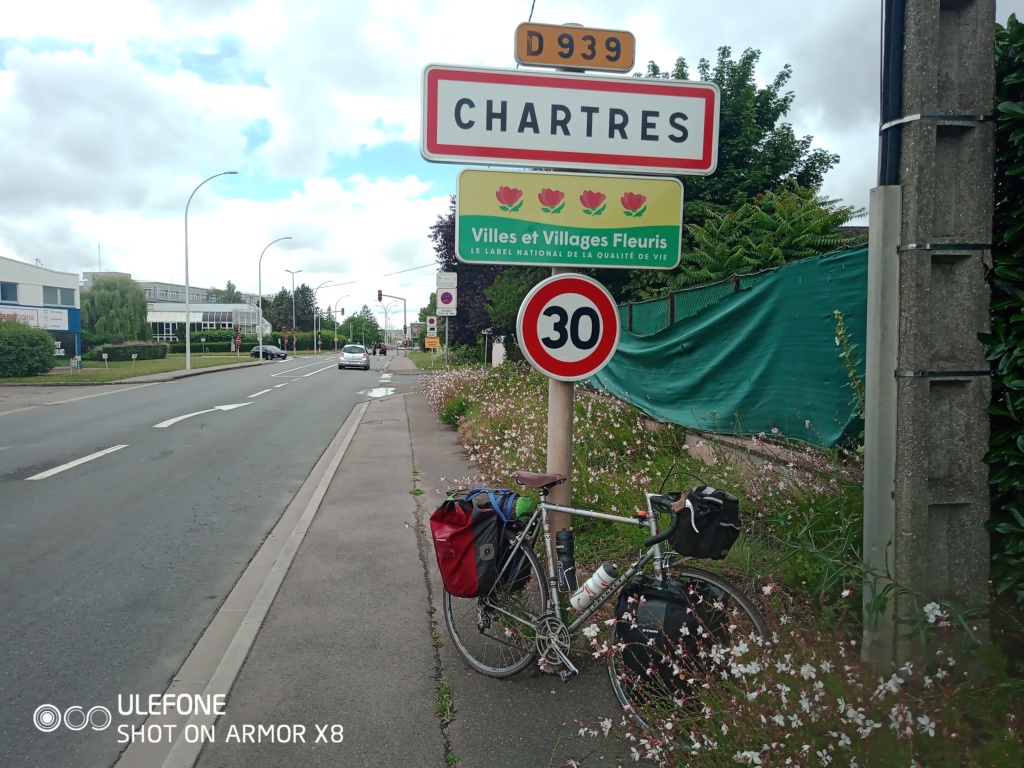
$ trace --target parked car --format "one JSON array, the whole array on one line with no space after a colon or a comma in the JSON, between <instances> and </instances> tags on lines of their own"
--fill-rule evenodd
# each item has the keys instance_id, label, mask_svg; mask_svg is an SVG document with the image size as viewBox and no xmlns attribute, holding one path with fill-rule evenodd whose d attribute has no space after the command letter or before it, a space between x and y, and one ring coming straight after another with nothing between
<instances>
[{"instance_id":1,"label":"parked car","mask_svg":"<svg viewBox=\"0 0 1024 768\"><path fill-rule=\"evenodd\" d=\"M250 353L250 357L261 357L264 359L279 359L283 360L287 358L287 352L274 345L264 345L253 347Z\"/></svg>"},{"instance_id":2,"label":"parked car","mask_svg":"<svg viewBox=\"0 0 1024 768\"><path fill-rule=\"evenodd\" d=\"M366 348L361 345L350 344L344 346L340 353L338 365L338 369L349 368L361 368L368 371L370 367L369 359L369 355Z\"/></svg>"}]
</instances>

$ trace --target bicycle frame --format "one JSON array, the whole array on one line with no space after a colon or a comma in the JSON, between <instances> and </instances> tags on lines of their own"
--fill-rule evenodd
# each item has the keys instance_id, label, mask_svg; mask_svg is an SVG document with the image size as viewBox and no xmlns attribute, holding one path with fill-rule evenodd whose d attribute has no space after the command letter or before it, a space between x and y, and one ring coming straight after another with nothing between
<instances>
[{"instance_id":1,"label":"bicycle frame","mask_svg":"<svg viewBox=\"0 0 1024 768\"><path fill-rule=\"evenodd\" d=\"M660 494L645 493L647 508L646 518L639 515L633 517L611 514L599 511L551 503L547 501L547 490L542 488L540 501L523 530L517 536L513 545L513 552L522 547L527 540L534 545L538 531L537 524L539 516L544 542L545 567L549 600L556 615L561 616L560 594L557 588L555 545L551 530L549 512L560 512L575 517L607 521L617 524L649 528L652 537L659 534L657 515L652 507L651 498ZM573 620L566 628L570 634L574 633L606 603L619 592L626 582L653 560L656 574L660 577L664 568L661 542L654 544ZM499 575L499 580L514 558L509 557Z\"/></svg>"}]
</instances>

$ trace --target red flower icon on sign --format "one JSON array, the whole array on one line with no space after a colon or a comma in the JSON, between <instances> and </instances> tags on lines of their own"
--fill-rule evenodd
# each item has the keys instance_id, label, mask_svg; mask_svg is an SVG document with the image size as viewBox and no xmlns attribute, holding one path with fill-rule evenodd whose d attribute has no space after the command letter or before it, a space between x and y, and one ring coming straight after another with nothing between
<instances>
[{"instance_id":1,"label":"red flower icon on sign","mask_svg":"<svg viewBox=\"0 0 1024 768\"><path fill-rule=\"evenodd\" d=\"M496 197L499 203L501 210L508 212L514 212L520 209L523 203L522 198L523 193L521 190L504 186L500 186L496 193Z\"/></svg>"},{"instance_id":2,"label":"red flower icon on sign","mask_svg":"<svg viewBox=\"0 0 1024 768\"><path fill-rule=\"evenodd\" d=\"M583 206L585 215L601 215L606 207L605 202L606 196L602 193L589 190L585 190L580 197L580 201Z\"/></svg>"},{"instance_id":3,"label":"red flower icon on sign","mask_svg":"<svg viewBox=\"0 0 1024 768\"><path fill-rule=\"evenodd\" d=\"M623 207L625 215L629 217L639 217L643 215L646 210L646 196L639 194L626 192L620 200Z\"/></svg>"},{"instance_id":4,"label":"red flower icon on sign","mask_svg":"<svg viewBox=\"0 0 1024 768\"><path fill-rule=\"evenodd\" d=\"M560 191L543 188L538 195L538 199L542 207L543 212L551 214L557 214L561 212L564 207L564 193Z\"/></svg>"}]
</instances>

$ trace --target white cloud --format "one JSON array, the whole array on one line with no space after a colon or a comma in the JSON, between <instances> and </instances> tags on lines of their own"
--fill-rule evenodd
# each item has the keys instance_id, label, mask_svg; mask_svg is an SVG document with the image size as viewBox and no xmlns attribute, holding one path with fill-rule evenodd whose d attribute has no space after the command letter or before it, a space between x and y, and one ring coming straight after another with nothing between
<instances>
[{"instance_id":1,"label":"white cloud","mask_svg":"<svg viewBox=\"0 0 1024 768\"><path fill-rule=\"evenodd\" d=\"M434 261L428 229L447 209L458 167L434 166L417 159L423 66L430 63L513 68L514 31L534 7L533 21L631 31L637 40L636 72L653 60L666 69L683 55L694 78L700 58L715 59L719 46L762 51L757 78L769 82L787 63L793 66L794 107L789 117L798 136L812 134L816 145L841 154L841 164L826 177L824 193L862 207L875 180L878 120L880 0L794 0L773 4L743 0L623 4L621 0L480 2L473 0L98 0L85 4L63 0L4 5L0 17L0 253L66 271L105 269L130 272L143 280L184 280L184 205L197 184L215 172L238 169L239 175L214 180L197 192L189 209L189 271L192 284L222 287L229 279L244 290L256 291L258 255L270 240L289 234L295 239L273 245L262 261L264 291L291 286L286 269L302 269L300 283L359 280L347 286L320 289L321 304L349 293L342 306L374 305L377 289L407 297L413 315L433 290L433 268L405 271ZM1024 0L1000 0L997 17L1022 10Z\"/></svg>"}]
</instances>

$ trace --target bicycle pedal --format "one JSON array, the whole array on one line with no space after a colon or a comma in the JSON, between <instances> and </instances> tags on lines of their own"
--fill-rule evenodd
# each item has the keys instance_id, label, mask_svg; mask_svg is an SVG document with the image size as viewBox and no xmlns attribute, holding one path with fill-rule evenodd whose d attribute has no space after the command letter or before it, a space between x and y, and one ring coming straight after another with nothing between
<instances>
[{"instance_id":1,"label":"bicycle pedal","mask_svg":"<svg viewBox=\"0 0 1024 768\"><path fill-rule=\"evenodd\" d=\"M567 683L574 677L579 673L575 670L563 669L559 673L560 678L563 683Z\"/></svg>"}]
</instances>

